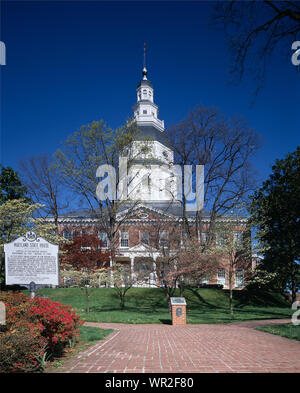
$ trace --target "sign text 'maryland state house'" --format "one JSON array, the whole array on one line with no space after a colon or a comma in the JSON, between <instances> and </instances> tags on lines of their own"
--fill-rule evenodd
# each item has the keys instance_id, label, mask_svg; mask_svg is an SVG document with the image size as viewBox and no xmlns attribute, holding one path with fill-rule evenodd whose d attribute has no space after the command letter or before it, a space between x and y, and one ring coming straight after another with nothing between
<instances>
[{"instance_id":1,"label":"sign text 'maryland state house'","mask_svg":"<svg viewBox=\"0 0 300 393\"><path fill-rule=\"evenodd\" d=\"M38 238L33 241L29 241L26 237L20 237L12 242L4 245L6 273L6 285L19 284L30 284L30 282L34 282L38 284L51 285L58 285L58 246L50 243L42 238Z\"/></svg>"}]
</instances>

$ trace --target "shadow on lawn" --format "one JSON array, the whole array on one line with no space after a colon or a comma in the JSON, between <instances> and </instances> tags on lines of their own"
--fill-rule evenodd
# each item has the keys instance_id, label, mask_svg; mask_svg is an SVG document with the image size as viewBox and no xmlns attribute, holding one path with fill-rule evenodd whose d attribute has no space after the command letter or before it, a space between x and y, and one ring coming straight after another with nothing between
<instances>
[{"instance_id":1,"label":"shadow on lawn","mask_svg":"<svg viewBox=\"0 0 300 393\"><path fill-rule=\"evenodd\" d=\"M159 319L162 324L172 325L172 321L168 319Z\"/></svg>"},{"instance_id":2,"label":"shadow on lawn","mask_svg":"<svg viewBox=\"0 0 300 393\"><path fill-rule=\"evenodd\" d=\"M218 307L209 303L198 293L197 289L191 288L192 287L189 287L185 288L185 291L188 291L192 292L193 295L197 297L197 299L201 302L201 306L202 305L209 308L214 309L218 308Z\"/></svg>"}]
</instances>

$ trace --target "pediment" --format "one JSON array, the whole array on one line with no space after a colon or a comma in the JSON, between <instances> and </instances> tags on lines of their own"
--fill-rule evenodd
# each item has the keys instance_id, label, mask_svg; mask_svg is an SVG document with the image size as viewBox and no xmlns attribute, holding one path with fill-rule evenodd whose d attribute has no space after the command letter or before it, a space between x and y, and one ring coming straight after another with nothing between
<instances>
[{"instance_id":1,"label":"pediment","mask_svg":"<svg viewBox=\"0 0 300 393\"><path fill-rule=\"evenodd\" d=\"M147 220L148 219L172 219L176 218L174 215L151 206L145 206L144 204L140 203L133 208L125 210L119 213L118 216L120 218L127 216L126 219L130 220L139 219Z\"/></svg>"},{"instance_id":2,"label":"pediment","mask_svg":"<svg viewBox=\"0 0 300 393\"><path fill-rule=\"evenodd\" d=\"M150 246L143 243L140 243L131 248L127 251L138 252L144 252L142 253L149 252L155 252L158 250L155 248Z\"/></svg>"}]
</instances>

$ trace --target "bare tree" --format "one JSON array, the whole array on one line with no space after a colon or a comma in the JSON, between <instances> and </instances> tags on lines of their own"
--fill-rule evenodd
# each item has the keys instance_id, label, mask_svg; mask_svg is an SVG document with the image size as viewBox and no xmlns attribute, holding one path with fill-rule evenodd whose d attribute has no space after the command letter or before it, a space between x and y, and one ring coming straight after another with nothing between
<instances>
[{"instance_id":1,"label":"bare tree","mask_svg":"<svg viewBox=\"0 0 300 393\"><path fill-rule=\"evenodd\" d=\"M234 81L241 82L246 70L252 74L256 82L256 86L255 95L261 89L264 79L267 65L274 53L283 52L290 60L291 56L291 46L294 41L300 40L300 2L287 0L283 1L258 1L254 0L248 1L234 1L218 2L214 9L213 18L214 22L223 26L227 37L232 62L231 73Z\"/></svg>"},{"instance_id":2,"label":"bare tree","mask_svg":"<svg viewBox=\"0 0 300 393\"><path fill-rule=\"evenodd\" d=\"M56 228L58 228L58 215L69 206L65 193L65 189L62 182L58 175L53 169L51 159L48 155L40 155L38 156L33 156L29 158L21 160L19 165L22 180L26 187L29 196L34 203L40 203L44 205L41 209L44 215L53 217Z\"/></svg>"},{"instance_id":3,"label":"bare tree","mask_svg":"<svg viewBox=\"0 0 300 393\"><path fill-rule=\"evenodd\" d=\"M209 212L209 224L206 238L208 247L212 240L216 221L221 216L238 208L247 201L248 193L254 189L255 181L254 171L250 161L259 146L258 137L242 118L225 119L217 109L199 106L190 112L186 119L170 128L167 132L175 153L175 161L180 165L204 165L204 210L200 210L195 213L196 221L196 236L201 239L204 224L203 217L205 211ZM188 201L183 198L183 220L186 225L190 226L187 213Z\"/></svg>"}]
</instances>

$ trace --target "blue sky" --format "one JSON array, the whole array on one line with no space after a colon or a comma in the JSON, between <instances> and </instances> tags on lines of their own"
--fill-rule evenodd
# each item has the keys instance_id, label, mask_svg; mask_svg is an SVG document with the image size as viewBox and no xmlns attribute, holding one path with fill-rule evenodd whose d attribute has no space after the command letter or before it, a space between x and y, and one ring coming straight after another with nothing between
<instances>
[{"instance_id":1,"label":"blue sky","mask_svg":"<svg viewBox=\"0 0 300 393\"><path fill-rule=\"evenodd\" d=\"M268 69L265 87L257 98L254 106L250 107L254 82L249 77L239 86L228 85L229 55L222 31L209 27L211 7L211 2L107 2L95 1L89 2L71 1L49 2L45 1L19 2L12 1L1 3L1 40L5 42L7 53L7 65L1 68L1 163L17 169L19 159L35 154L48 153L52 154L68 136L82 125L102 118L112 127L121 126L132 113L131 109L136 101L136 86L140 79L143 59L143 43L147 42L147 59L148 77L154 86L155 101L159 106L161 118L167 127L184 118L190 109L200 103L206 106L215 106L227 116L237 114L244 117L248 122L263 138L262 146L253 161L261 180L266 179L276 158L281 158L300 144L300 74L286 57L275 56Z\"/></svg>"}]
</instances>

